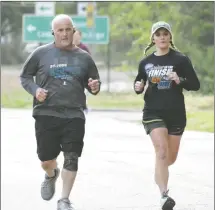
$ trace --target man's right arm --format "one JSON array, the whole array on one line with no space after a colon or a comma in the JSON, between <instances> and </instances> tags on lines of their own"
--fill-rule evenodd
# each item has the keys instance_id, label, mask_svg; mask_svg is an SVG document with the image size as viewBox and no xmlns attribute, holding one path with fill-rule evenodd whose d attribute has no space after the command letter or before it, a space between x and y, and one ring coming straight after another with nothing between
<instances>
[{"instance_id":1,"label":"man's right arm","mask_svg":"<svg viewBox=\"0 0 215 210\"><path fill-rule=\"evenodd\" d=\"M28 57L23 66L22 72L20 76L21 84L24 89L29 93L34 96L36 96L36 91L39 87L34 81L33 77L37 75L36 74L38 70L38 65L39 61L37 55L37 50L36 50Z\"/></svg>"}]
</instances>

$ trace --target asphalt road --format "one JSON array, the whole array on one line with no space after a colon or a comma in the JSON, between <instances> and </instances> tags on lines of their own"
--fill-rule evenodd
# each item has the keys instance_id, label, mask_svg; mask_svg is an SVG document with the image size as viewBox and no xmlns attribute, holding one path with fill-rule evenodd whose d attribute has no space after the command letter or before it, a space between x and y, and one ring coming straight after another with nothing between
<instances>
[{"instance_id":1,"label":"asphalt road","mask_svg":"<svg viewBox=\"0 0 215 210\"><path fill-rule=\"evenodd\" d=\"M124 119L119 118L116 113L91 112L87 116L85 146L79 167L79 173L71 195L71 199L74 203L77 210L159 210L159 191L153 180L154 174L154 150L148 136L146 136L142 126L137 124L128 122ZM50 202L44 201L40 198L40 186L44 176L43 172L40 168L40 164L37 158L36 151L36 142L34 136L34 122L31 116L31 110L12 110L2 109L1 168L1 206L3 210L12 210L16 209L25 210L55 210L57 201L61 192L61 179L59 178L57 184L57 191L55 196ZM182 142L178 159L175 165L171 167L169 184L170 194L176 200L177 204L175 210L214 210L214 134L191 132L185 132ZM59 156L59 166L62 166L62 155Z\"/></svg>"}]
</instances>

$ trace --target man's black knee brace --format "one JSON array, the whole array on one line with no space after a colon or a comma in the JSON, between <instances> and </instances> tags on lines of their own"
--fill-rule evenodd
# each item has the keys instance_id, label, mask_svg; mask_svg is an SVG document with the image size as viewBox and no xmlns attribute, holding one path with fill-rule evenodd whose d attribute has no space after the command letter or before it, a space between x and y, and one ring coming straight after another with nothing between
<instances>
[{"instance_id":1,"label":"man's black knee brace","mask_svg":"<svg viewBox=\"0 0 215 210\"><path fill-rule=\"evenodd\" d=\"M64 152L64 161L63 168L70 171L77 171L78 169L78 157L77 153L73 152Z\"/></svg>"}]
</instances>

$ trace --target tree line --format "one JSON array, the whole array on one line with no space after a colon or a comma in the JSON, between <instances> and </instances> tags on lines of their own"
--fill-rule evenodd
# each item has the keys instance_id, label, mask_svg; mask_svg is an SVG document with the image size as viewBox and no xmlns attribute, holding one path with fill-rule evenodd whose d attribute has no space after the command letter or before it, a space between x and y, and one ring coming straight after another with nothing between
<instances>
[{"instance_id":1,"label":"tree line","mask_svg":"<svg viewBox=\"0 0 215 210\"><path fill-rule=\"evenodd\" d=\"M205 94L214 93L214 2L97 2L97 15L108 15L110 19L110 38L111 62L112 66L117 65L122 65L122 61L126 61L126 65L136 68L140 59L144 56L143 51L149 42L151 26L156 21L163 20L171 24L174 37L174 43L179 50L190 57L201 81L201 92ZM9 34L13 37L11 44L3 45L1 47L4 53L1 53L1 59L3 64L14 64L23 62L26 57L23 54L23 49L26 44L21 42L22 22L22 15L28 13L34 13L34 2L1 2L1 36L3 37ZM56 14L64 13L73 15L77 13L77 2L56 2ZM100 45L94 48L98 53L98 55L106 55L107 46Z\"/></svg>"},{"instance_id":2,"label":"tree line","mask_svg":"<svg viewBox=\"0 0 215 210\"><path fill-rule=\"evenodd\" d=\"M116 58L118 61L120 56L124 56L125 54L128 61L127 64L133 66L137 66L139 60L144 56L143 51L149 42L151 26L155 22L162 20L168 22L172 27L174 38L174 43L180 51L190 57L201 81L201 93L214 93L214 2L122 2L115 2L113 3L100 3L99 7L100 9L100 14L108 14L111 22L111 44L116 47L111 49L120 53L119 57L115 56L112 59Z\"/></svg>"}]
</instances>

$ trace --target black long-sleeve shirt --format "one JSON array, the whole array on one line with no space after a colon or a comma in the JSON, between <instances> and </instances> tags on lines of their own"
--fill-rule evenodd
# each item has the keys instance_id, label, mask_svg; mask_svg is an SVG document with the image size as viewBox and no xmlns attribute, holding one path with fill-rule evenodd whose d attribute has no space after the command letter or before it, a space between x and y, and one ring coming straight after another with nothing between
<instances>
[{"instance_id":1,"label":"black long-sleeve shirt","mask_svg":"<svg viewBox=\"0 0 215 210\"><path fill-rule=\"evenodd\" d=\"M184 98L183 93L183 88L189 91L197 91L200 87L200 83L192 64L189 58L181 53L177 51L170 49L169 53L161 56L157 56L153 53L141 60L139 66L137 75L134 82L144 80L145 85L148 79L149 85L145 92L144 98L145 102L144 109L147 110L159 110L176 109L185 110ZM169 72L176 72L181 79L181 83L177 84L173 81L169 80L167 76ZM140 94L144 91L134 91L138 94Z\"/></svg>"}]
</instances>

